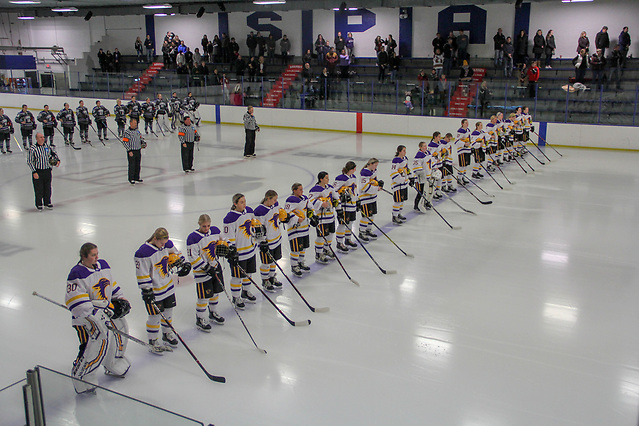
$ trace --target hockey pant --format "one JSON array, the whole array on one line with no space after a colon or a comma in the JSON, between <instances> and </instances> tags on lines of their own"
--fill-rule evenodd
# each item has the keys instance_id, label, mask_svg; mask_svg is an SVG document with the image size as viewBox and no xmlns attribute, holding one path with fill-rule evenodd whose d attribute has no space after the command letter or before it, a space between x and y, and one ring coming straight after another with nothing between
<instances>
[{"instance_id":1,"label":"hockey pant","mask_svg":"<svg viewBox=\"0 0 639 426\"><path fill-rule=\"evenodd\" d=\"M10 150L10 133L0 133L0 148L4 151L6 146L6 150Z\"/></svg>"},{"instance_id":2,"label":"hockey pant","mask_svg":"<svg viewBox=\"0 0 639 426\"><path fill-rule=\"evenodd\" d=\"M65 144L73 144L73 141L74 127L67 126L63 126L63 131Z\"/></svg>"},{"instance_id":3,"label":"hockey pant","mask_svg":"<svg viewBox=\"0 0 639 426\"><path fill-rule=\"evenodd\" d=\"M149 134L149 130L152 134L153 132L153 121L152 117L151 119L144 118L145 122L145 133Z\"/></svg>"},{"instance_id":4,"label":"hockey pant","mask_svg":"<svg viewBox=\"0 0 639 426\"><path fill-rule=\"evenodd\" d=\"M88 132L89 124L87 123L78 123L78 124L80 131L80 135L82 143L88 143L89 141L88 136Z\"/></svg>"},{"instance_id":5,"label":"hockey pant","mask_svg":"<svg viewBox=\"0 0 639 426\"><path fill-rule=\"evenodd\" d=\"M120 121L116 120L116 122L118 126L118 137L122 138L124 135L126 121Z\"/></svg>"},{"instance_id":6,"label":"hockey pant","mask_svg":"<svg viewBox=\"0 0 639 426\"><path fill-rule=\"evenodd\" d=\"M393 191L393 217L400 216L403 209L404 202L408 199L408 192L407 188L398 188Z\"/></svg>"},{"instance_id":7,"label":"hockey pant","mask_svg":"<svg viewBox=\"0 0 639 426\"><path fill-rule=\"evenodd\" d=\"M249 278L251 274L255 272L256 267L255 262L255 258L254 256L246 260L240 260L237 265L231 265L230 269L231 271L231 276L230 285L233 297L241 297L242 290L249 290L251 282ZM239 266L246 272L247 276L241 273Z\"/></svg>"},{"instance_id":8,"label":"hockey pant","mask_svg":"<svg viewBox=\"0 0 639 426\"><path fill-rule=\"evenodd\" d=\"M100 139L107 139L107 122L105 121L97 121L96 119L97 132L99 140Z\"/></svg>"},{"instance_id":9,"label":"hockey pant","mask_svg":"<svg viewBox=\"0 0 639 426\"><path fill-rule=\"evenodd\" d=\"M217 276L218 277L222 277L222 271L218 264L217 269L216 267L217 277L211 277L211 278L204 282L200 282L196 283L196 291L197 295L196 308L196 316L204 320L205 323L208 323L209 316L209 312L215 312L218 303L219 293L223 292L223 287L218 281Z\"/></svg>"},{"instance_id":10,"label":"hockey pant","mask_svg":"<svg viewBox=\"0 0 639 426\"><path fill-rule=\"evenodd\" d=\"M80 351L73 365L72 374L74 378L93 383L97 382L95 370L102 364L108 373L117 376L124 376L130 367L130 363L124 355L126 348L126 340L121 336L110 331L107 327L107 321L113 327L128 334L128 326L124 317L112 321L101 310L94 315L84 318L85 324L81 326L75 326L80 342ZM78 394L94 390L96 386L73 379L74 388Z\"/></svg>"},{"instance_id":11,"label":"hockey pant","mask_svg":"<svg viewBox=\"0 0 639 426\"><path fill-rule=\"evenodd\" d=\"M25 147L29 146L29 147L33 144L32 140L33 130L31 129L21 129L22 138L23 142L23 146Z\"/></svg>"},{"instance_id":12,"label":"hockey pant","mask_svg":"<svg viewBox=\"0 0 639 426\"><path fill-rule=\"evenodd\" d=\"M308 244L308 235L303 237L299 237L289 241L290 247L290 261L291 267L305 263L304 262L305 254L305 250L306 246L303 245L302 240L304 238Z\"/></svg>"},{"instance_id":13,"label":"hockey pant","mask_svg":"<svg viewBox=\"0 0 639 426\"><path fill-rule=\"evenodd\" d=\"M162 129L162 128L168 131L169 131L169 129L167 123L166 114L157 114L156 121L157 119L157 124L160 129Z\"/></svg>"}]
</instances>

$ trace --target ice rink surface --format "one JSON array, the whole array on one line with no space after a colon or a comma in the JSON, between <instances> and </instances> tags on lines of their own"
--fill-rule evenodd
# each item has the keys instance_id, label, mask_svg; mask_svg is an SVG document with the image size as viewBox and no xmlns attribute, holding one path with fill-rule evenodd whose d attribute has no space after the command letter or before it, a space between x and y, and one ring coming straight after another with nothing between
<instances>
[{"instance_id":1,"label":"ice rink surface","mask_svg":"<svg viewBox=\"0 0 639 426\"><path fill-rule=\"evenodd\" d=\"M536 172L525 174L515 163L503 168L512 186L497 172L495 178L510 190L501 190L487 177L478 182L494 199L475 189L477 197L495 202L485 207L461 189L453 199L478 215L469 215L447 200L435 206L458 230L452 230L434 213L412 214L402 227L391 227L391 196L380 192L377 222L412 259L405 256L383 237L367 246L382 268L398 270L397 275L383 275L361 249L340 258L360 287L351 284L335 261L294 282L313 307L330 307L329 313L312 313L280 274L284 289L271 297L293 321L313 320L309 327L291 327L262 296L240 313L259 346L269 353L257 352L225 296L220 297L219 311L227 320L208 335L195 329L195 291L192 278L180 279L173 324L210 373L227 377L226 385L209 381L182 346L160 358L131 342L127 348L132 367L124 380L99 375L101 385L190 417L218 425L571 425L636 425L639 414L639 273L636 259L639 210L639 153L561 149L563 159L550 149L545 152L553 160L544 166L527 157ZM131 334L146 340L146 314L136 285L133 254L158 226L165 226L181 251L200 214L208 213L219 227L235 192L245 193L249 205L256 208L268 188L286 198L293 182L301 182L308 191L319 171L328 170L332 181L349 159L361 167L370 156L380 158L379 177L389 182L390 161L398 144L405 144L412 159L420 139L372 135L261 128L256 159L242 159L243 127L207 125L201 126L202 141L195 153L195 174L182 173L177 135L150 137L142 158L142 185L127 184L125 149L111 137L105 148L90 131L94 144L73 152L55 135L62 164L53 177L53 211L35 212L29 169L21 152L0 156L0 224L1 242L0 319L2 326L0 388L23 378L25 370L39 364L69 374L78 347L69 312L30 295L34 290L63 303L67 273L77 261L81 243L95 242L133 307L127 318ZM121 424L136 417L132 410L116 413L84 396L76 397L70 382L62 382L57 389L59 424ZM22 414L21 406L3 407L0 393L0 412ZM288 274L288 243L281 265ZM413 192L404 207L412 213ZM312 263L312 248L306 258Z\"/></svg>"}]
</instances>

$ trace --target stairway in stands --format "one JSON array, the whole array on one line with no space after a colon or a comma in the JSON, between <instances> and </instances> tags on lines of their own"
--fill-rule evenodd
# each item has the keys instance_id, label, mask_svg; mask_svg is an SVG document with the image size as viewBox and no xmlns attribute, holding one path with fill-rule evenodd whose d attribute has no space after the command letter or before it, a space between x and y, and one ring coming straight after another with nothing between
<instances>
[{"instance_id":1,"label":"stairway in stands","mask_svg":"<svg viewBox=\"0 0 639 426\"><path fill-rule=\"evenodd\" d=\"M159 72L164 66L164 64L159 62L155 62L145 70L137 81L129 87L125 94L125 99L131 99L131 97L137 95L144 90L144 89L152 80Z\"/></svg>"},{"instance_id":2,"label":"stairway in stands","mask_svg":"<svg viewBox=\"0 0 639 426\"><path fill-rule=\"evenodd\" d=\"M302 65L289 65L279 78L265 97L262 106L267 107L276 107L280 102L286 91L301 72L302 70Z\"/></svg>"},{"instance_id":3,"label":"stairway in stands","mask_svg":"<svg viewBox=\"0 0 639 426\"><path fill-rule=\"evenodd\" d=\"M468 85L470 90L464 90L463 85L458 85L454 93L451 98L449 106L446 115L450 117L466 117L468 105L475 100L478 89L486 74L486 68L473 68L472 83Z\"/></svg>"}]
</instances>

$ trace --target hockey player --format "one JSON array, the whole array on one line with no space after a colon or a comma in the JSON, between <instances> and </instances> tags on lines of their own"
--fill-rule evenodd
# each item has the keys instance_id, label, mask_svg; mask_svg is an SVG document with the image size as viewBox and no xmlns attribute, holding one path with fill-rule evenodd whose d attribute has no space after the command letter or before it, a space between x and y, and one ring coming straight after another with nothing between
<instances>
[{"instance_id":1,"label":"hockey player","mask_svg":"<svg viewBox=\"0 0 639 426\"><path fill-rule=\"evenodd\" d=\"M221 231L216 227L211 225L211 219L209 215L203 213L198 220L199 228L187 236L187 257L191 264L195 279L197 299L196 306L196 326L200 331L211 332L210 320L219 325L223 325L225 320L216 310L219 294L223 292L223 273L218 258L221 258L224 251L228 251L228 244L221 237Z\"/></svg>"},{"instance_id":2,"label":"hockey player","mask_svg":"<svg viewBox=\"0 0 639 426\"><path fill-rule=\"evenodd\" d=\"M303 194L303 187L301 183L294 183L291 188L292 194L286 199L285 210L289 214L290 220L286 225L290 248L290 259L291 269L294 275L298 276L302 276L304 272L309 272L310 268L304 263L305 249L310 247L308 215L313 213L308 204L308 197Z\"/></svg>"},{"instance_id":3,"label":"hockey player","mask_svg":"<svg viewBox=\"0 0 639 426\"><path fill-rule=\"evenodd\" d=\"M470 182L466 177L467 169L470 164L471 152L471 141L470 139L471 131L468 127L468 119L463 119L461 123L461 127L457 130L457 134L455 144L458 156L459 169L458 176L458 184L466 184Z\"/></svg>"},{"instance_id":4,"label":"hockey player","mask_svg":"<svg viewBox=\"0 0 639 426\"><path fill-rule=\"evenodd\" d=\"M329 176L327 172L321 171L318 175L318 180L314 187L309 190L310 206L311 204L316 219L310 221L310 224L316 227L315 253L316 261L321 264L327 264L329 260L335 260L335 255L331 248L332 240L332 236L335 232L335 218L334 209L340 206L339 196L335 191L333 186L329 184Z\"/></svg>"},{"instance_id":5,"label":"hockey player","mask_svg":"<svg viewBox=\"0 0 639 426\"><path fill-rule=\"evenodd\" d=\"M406 156L406 147L403 145L399 145L396 150L396 154L392 161L391 168L391 190L393 193L393 198L394 202L393 206L392 223L395 225L400 225L406 221L406 218L401 214L404 202L408 199L408 184L414 182L415 178L411 176L411 172L408 166L408 160Z\"/></svg>"},{"instance_id":6,"label":"hockey player","mask_svg":"<svg viewBox=\"0 0 639 426\"><path fill-rule=\"evenodd\" d=\"M194 124L199 127L201 117L197 110L200 104L196 100L192 95L192 92L188 92L187 97L182 101L182 105L183 109L187 111L193 118Z\"/></svg>"},{"instance_id":7,"label":"hockey player","mask_svg":"<svg viewBox=\"0 0 639 426\"><path fill-rule=\"evenodd\" d=\"M64 103L64 108L57 114L56 118L61 124L64 133L63 133L65 145L74 145L73 140L73 136L75 128L76 121L74 112L70 108L68 103Z\"/></svg>"},{"instance_id":8,"label":"hockey player","mask_svg":"<svg viewBox=\"0 0 639 426\"><path fill-rule=\"evenodd\" d=\"M177 93L173 92L172 96L168 103L170 110L168 115L171 120L171 129L175 131L179 122L181 116L182 104L181 100L177 97Z\"/></svg>"},{"instance_id":9,"label":"hockey player","mask_svg":"<svg viewBox=\"0 0 639 426\"><path fill-rule=\"evenodd\" d=\"M37 127L33 114L27 109L27 105L23 103L22 110L16 115L15 122L20 125L23 143L23 148L28 149L33 143L32 139L33 135L33 132Z\"/></svg>"},{"instance_id":10,"label":"hockey player","mask_svg":"<svg viewBox=\"0 0 639 426\"><path fill-rule=\"evenodd\" d=\"M84 102L80 99L79 105L76 110L77 119L82 143L90 143L88 136L88 129L92 122L89 113L88 109L84 106Z\"/></svg>"},{"instance_id":11,"label":"hockey player","mask_svg":"<svg viewBox=\"0 0 639 426\"><path fill-rule=\"evenodd\" d=\"M116 100L116 105L114 108L115 120L117 124L118 128L118 137L122 138L124 136L126 121L126 116L128 112L128 108L122 104L121 98Z\"/></svg>"},{"instance_id":12,"label":"hockey player","mask_svg":"<svg viewBox=\"0 0 639 426\"><path fill-rule=\"evenodd\" d=\"M524 123L525 119L521 107L517 107L513 118L511 114L511 121L513 122L514 136L514 144L513 144L516 156L521 156L523 151L524 137Z\"/></svg>"},{"instance_id":13,"label":"hockey player","mask_svg":"<svg viewBox=\"0 0 639 426\"><path fill-rule=\"evenodd\" d=\"M186 173L194 172L193 163L194 146L196 142L199 142L200 136L196 129L191 123L190 117L186 116L184 123L178 130L178 138L181 145L181 155L183 171Z\"/></svg>"},{"instance_id":14,"label":"hockey player","mask_svg":"<svg viewBox=\"0 0 639 426\"><path fill-rule=\"evenodd\" d=\"M146 98L145 102L141 106L141 110L145 123L145 134L148 135L149 131L155 135L153 128L153 120L155 116L155 107L153 103L151 103L150 98Z\"/></svg>"},{"instance_id":15,"label":"hockey player","mask_svg":"<svg viewBox=\"0 0 639 426\"><path fill-rule=\"evenodd\" d=\"M167 124L166 117L168 113L169 106L167 102L163 99L162 94L158 94L158 98L154 102L156 110L156 116L157 124L161 131L164 129L167 131L171 131Z\"/></svg>"},{"instance_id":16,"label":"hockey player","mask_svg":"<svg viewBox=\"0 0 639 426\"><path fill-rule=\"evenodd\" d=\"M37 117L37 120L42 123L45 142L48 142L51 147L55 147L55 144L53 142L54 134L54 130L58 124L53 113L49 109L49 105L44 105L44 110L39 113Z\"/></svg>"},{"instance_id":17,"label":"hockey player","mask_svg":"<svg viewBox=\"0 0 639 426\"><path fill-rule=\"evenodd\" d=\"M523 128L524 136L524 143L527 143L530 139L530 131L534 132L534 127L532 124L532 117L529 112L529 106L528 108L527 106L523 108L522 113Z\"/></svg>"},{"instance_id":18,"label":"hockey player","mask_svg":"<svg viewBox=\"0 0 639 426\"><path fill-rule=\"evenodd\" d=\"M371 229L372 224L369 219L373 219L374 215L377 214L377 193L384 188L384 180L377 180L377 169L379 162L377 158L370 158L365 166L360 173L360 180L358 186L360 189L358 200L360 204L361 216L359 227L359 239L366 242L377 239L377 235Z\"/></svg>"},{"instance_id":19,"label":"hockey player","mask_svg":"<svg viewBox=\"0 0 639 426\"><path fill-rule=\"evenodd\" d=\"M418 151L415 155L412 164L412 171L416 179L414 185L418 192L414 202L414 210L421 213L419 207L419 203L423 195L432 197L433 193L431 184L429 187L428 195L424 193L425 185L431 175L431 155L428 149L428 143L424 141L421 141L418 146ZM426 198L424 200L424 204L427 209L430 208L430 199Z\"/></svg>"},{"instance_id":20,"label":"hockey player","mask_svg":"<svg viewBox=\"0 0 639 426\"><path fill-rule=\"evenodd\" d=\"M352 161L348 161L342 170L342 174L338 175L335 179L334 187L340 198L340 204L341 208L336 211L338 223L336 235L338 252L347 253L351 250L356 250L358 245L351 241L351 230L350 223L356 222L357 204L357 187L356 164Z\"/></svg>"},{"instance_id":21,"label":"hockey player","mask_svg":"<svg viewBox=\"0 0 639 426\"><path fill-rule=\"evenodd\" d=\"M259 246L261 264L260 269L260 273L264 289L271 292L281 289L282 285L277 279L276 268L275 262L282 258L280 222L285 223L289 221L289 214L279 206L277 192L273 190L268 190L265 195L261 203L254 211L254 216L266 229L265 235L259 239L258 248Z\"/></svg>"},{"instance_id":22,"label":"hockey player","mask_svg":"<svg viewBox=\"0 0 639 426\"><path fill-rule=\"evenodd\" d=\"M2 154L11 153L10 144L10 139L11 135L15 132L14 126L12 122L8 116L4 113L4 109L0 108L0 147Z\"/></svg>"},{"instance_id":23,"label":"hockey player","mask_svg":"<svg viewBox=\"0 0 639 426\"><path fill-rule=\"evenodd\" d=\"M494 115L490 117L490 122L486 126L485 132L486 134L485 143L486 141L486 153L488 154L487 163L488 163L487 168L488 171L494 171L495 169L494 165L496 160L495 157L497 153L498 147L498 126L497 117Z\"/></svg>"},{"instance_id":24,"label":"hockey player","mask_svg":"<svg viewBox=\"0 0 639 426\"><path fill-rule=\"evenodd\" d=\"M161 227L156 229L152 235L135 253L134 258L137 280L148 315L146 326L149 343L157 348L163 346L159 339L160 324L162 328L162 340L172 347L177 347L178 341L172 330L159 313L163 312L164 316L168 322L172 324L172 312L176 304L175 290L171 273L175 268L179 276L186 276L190 271L190 265L169 238L169 233L165 228Z\"/></svg>"},{"instance_id":25,"label":"hockey player","mask_svg":"<svg viewBox=\"0 0 639 426\"><path fill-rule=\"evenodd\" d=\"M497 165L503 164L503 159L505 147L505 124L503 120L503 113L499 111L496 115L496 124L495 126L497 138L497 151L495 159Z\"/></svg>"},{"instance_id":26,"label":"hockey player","mask_svg":"<svg viewBox=\"0 0 639 426\"><path fill-rule=\"evenodd\" d=\"M447 133L440 142L440 149L442 165L442 174L443 176L442 191L447 192L457 192L453 184L453 161L452 156L454 144L452 133Z\"/></svg>"},{"instance_id":27,"label":"hockey player","mask_svg":"<svg viewBox=\"0 0 639 426\"><path fill-rule=\"evenodd\" d=\"M141 113L141 106L139 102L137 101L135 96L132 96L130 101L127 105L128 114L130 118L130 119L134 119L139 122L139 120Z\"/></svg>"},{"instance_id":28,"label":"hockey player","mask_svg":"<svg viewBox=\"0 0 639 426\"><path fill-rule=\"evenodd\" d=\"M482 164L485 159L485 134L483 130L483 125L480 121L475 124L475 130L471 133L470 137L471 141L471 153L474 160L472 178L479 179L483 178L484 176L480 171L482 167Z\"/></svg>"},{"instance_id":29,"label":"hockey player","mask_svg":"<svg viewBox=\"0 0 639 426\"><path fill-rule=\"evenodd\" d=\"M245 309L244 301L252 304L256 303L256 297L249 291L250 283L249 276L257 271L255 255L256 245L254 237L263 235L264 231L259 221L254 221L253 210L246 205L246 199L243 194L237 193L232 198L232 205L231 210L223 220L224 225L223 236L224 240L228 241L230 248L230 253L228 259L231 272L230 284L235 307L239 309ZM245 272L249 277L243 274L240 268Z\"/></svg>"},{"instance_id":30,"label":"hockey player","mask_svg":"<svg viewBox=\"0 0 639 426\"><path fill-rule=\"evenodd\" d=\"M110 115L110 111L105 107L101 105L101 101L96 101L96 106L92 109L92 114L96 122L98 138L102 141L103 139L108 141L107 132L107 119Z\"/></svg>"},{"instance_id":31,"label":"hockey player","mask_svg":"<svg viewBox=\"0 0 639 426\"><path fill-rule=\"evenodd\" d=\"M441 133L437 131L434 132L431 140L428 144L428 151L430 158L430 177L428 180L429 185L428 189L427 198L432 198L437 200L443 197L442 190L442 177L443 173L442 152ZM431 203L431 199L427 200Z\"/></svg>"},{"instance_id":32,"label":"hockey player","mask_svg":"<svg viewBox=\"0 0 639 426\"><path fill-rule=\"evenodd\" d=\"M514 154L513 146L515 137L514 130L515 125L514 123L515 117L516 119L515 113L511 113L508 118L504 122L505 144L505 161L509 162L514 159Z\"/></svg>"},{"instance_id":33,"label":"hockey player","mask_svg":"<svg viewBox=\"0 0 639 426\"><path fill-rule=\"evenodd\" d=\"M95 372L100 365L104 366L105 374L123 378L128 371L131 364L125 356L127 340L112 330L113 328L128 334L128 325L125 316L130 312L131 306L117 283L113 280L109 264L98 256L98 249L95 244L86 242L80 247L80 261L71 269L67 279L65 303L72 314L72 326L76 331L80 344L78 354L73 364L72 377L91 382L96 381ZM76 380L72 381L77 394L94 391L95 386Z\"/></svg>"}]
</instances>

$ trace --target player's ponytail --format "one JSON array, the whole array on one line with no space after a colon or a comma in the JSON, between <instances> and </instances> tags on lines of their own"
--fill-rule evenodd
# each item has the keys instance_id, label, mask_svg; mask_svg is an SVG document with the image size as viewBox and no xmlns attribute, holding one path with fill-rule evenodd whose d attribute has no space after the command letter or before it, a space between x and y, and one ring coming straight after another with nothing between
<instances>
[{"instance_id":1,"label":"player's ponytail","mask_svg":"<svg viewBox=\"0 0 639 426\"><path fill-rule=\"evenodd\" d=\"M271 189L266 192L264 197L262 201L261 200L261 204L264 204L267 200L275 197L278 196L277 192L274 190Z\"/></svg>"},{"instance_id":2,"label":"player's ponytail","mask_svg":"<svg viewBox=\"0 0 639 426\"><path fill-rule=\"evenodd\" d=\"M400 152L404 149L407 148L403 145L398 145L397 148L395 156L399 156Z\"/></svg>"},{"instance_id":3,"label":"player's ponytail","mask_svg":"<svg viewBox=\"0 0 639 426\"><path fill-rule=\"evenodd\" d=\"M435 131L432 136L433 139L441 135L442 134L438 131Z\"/></svg>"},{"instance_id":4,"label":"player's ponytail","mask_svg":"<svg viewBox=\"0 0 639 426\"><path fill-rule=\"evenodd\" d=\"M368 160L365 167L367 167L367 169L370 165L379 163L379 161L378 159L373 157Z\"/></svg>"},{"instance_id":5,"label":"player's ponytail","mask_svg":"<svg viewBox=\"0 0 639 426\"><path fill-rule=\"evenodd\" d=\"M344 174L348 174L346 173L353 170L356 168L356 164L352 161L348 161L345 165L341 172Z\"/></svg>"},{"instance_id":6,"label":"player's ponytail","mask_svg":"<svg viewBox=\"0 0 639 426\"><path fill-rule=\"evenodd\" d=\"M97 248L97 245L89 242L87 242L82 245L79 252L80 256L80 262L83 259L87 258L89 254L92 250Z\"/></svg>"},{"instance_id":7,"label":"player's ponytail","mask_svg":"<svg viewBox=\"0 0 639 426\"><path fill-rule=\"evenodd\" d=\"M236 205L243 196L244 198L244 195L240 193L235 193L237 194L233 195L232 200L233 205L231 206L231 210L236 210Z\"/></svg>"},{"instance_id":8,"label":"player's ponytail","mask_svg":"<svg viewBox=\"0 0 639 426\"><path fill-rule=\"evenodd\" d=\"M154 232L150 238L145 241L150 243L153 239L157 240L169 239L169 234L167 229L163 227L158 227Z\"/></svg>"}]
</instances>

